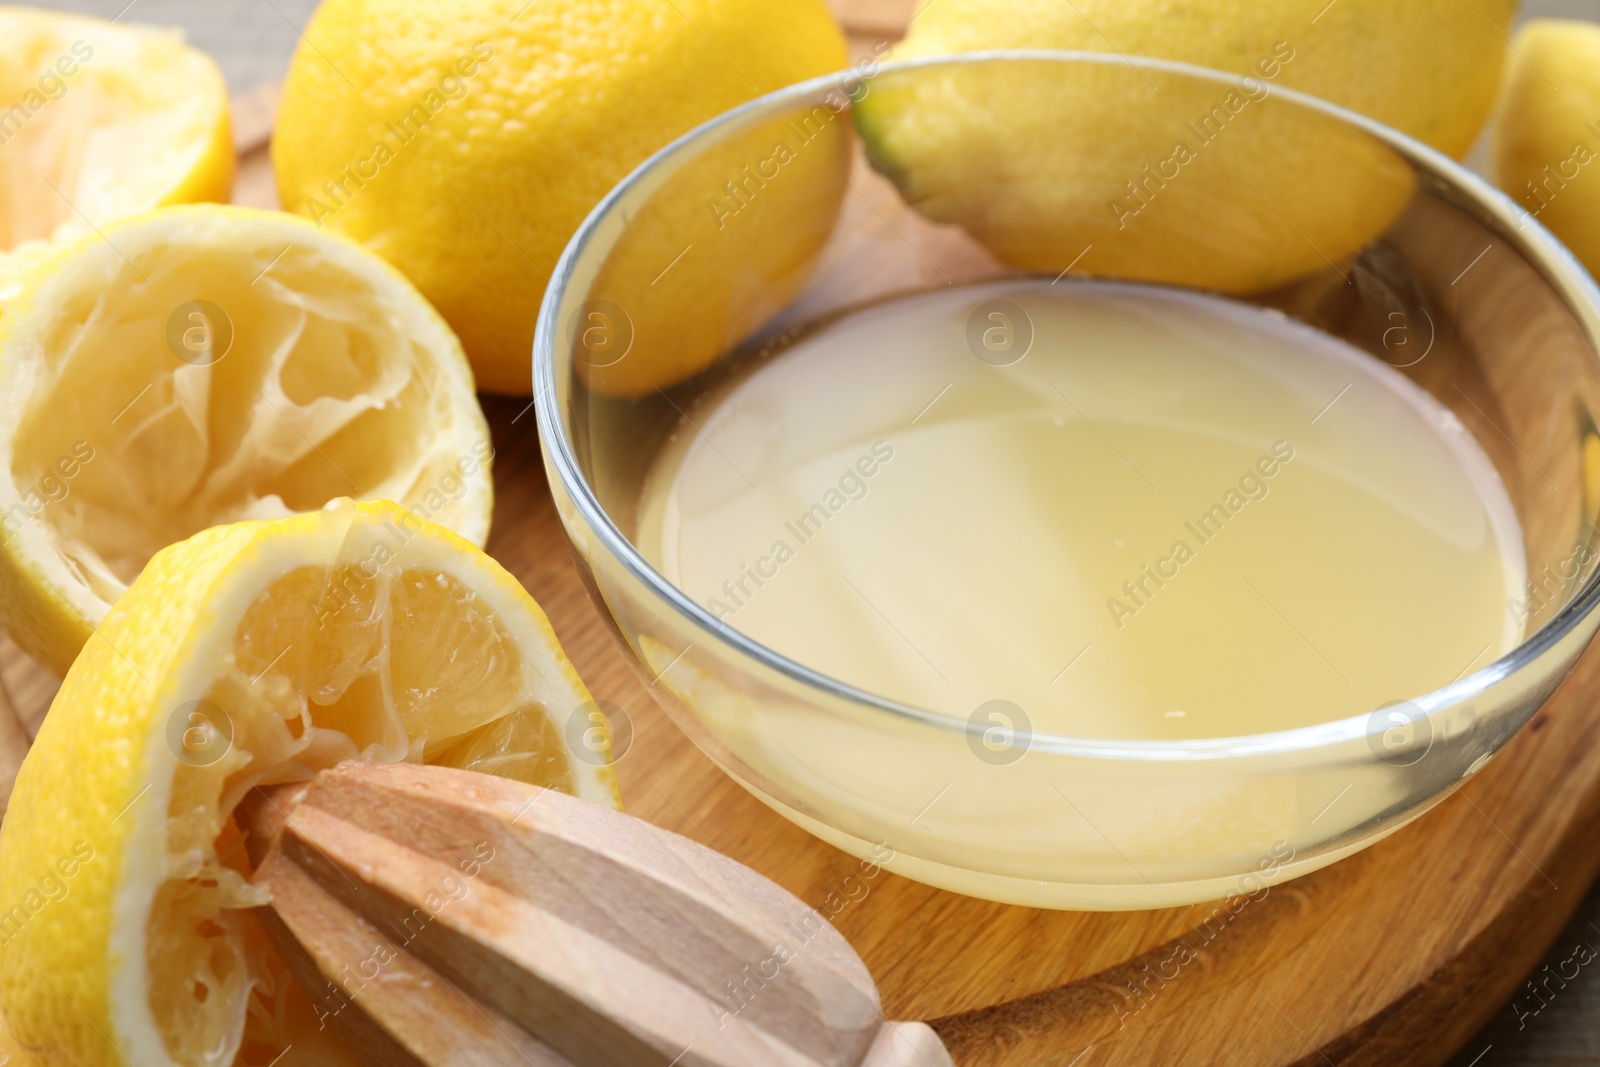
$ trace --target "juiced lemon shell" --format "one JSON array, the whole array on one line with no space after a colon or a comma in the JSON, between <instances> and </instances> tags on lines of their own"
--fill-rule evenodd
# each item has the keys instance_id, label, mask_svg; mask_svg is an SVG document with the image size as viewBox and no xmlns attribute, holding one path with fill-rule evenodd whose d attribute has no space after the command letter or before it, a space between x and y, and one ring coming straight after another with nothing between
<instances>
[{"instance_id":1,"label":"juiced lemon shell","mask_svg":"<svg viewBox=\"0 0 1600 1067\"><path fill-rule=\"evenodd\" d=\"M268 1002L250 998L251 977L281 976L247 918L226 910L261 902L249 885L229 813L251 784L295 779L344 758L426 761L508 774L614 806L618 795L606 755L568 739L594 736L590 699L538 607L513 577L467 542L387 502L342 503L322 512L214 528L157 553L72 666L18 778L0 836L0 897L11 909L0 942L0 1003L16 1039L46 1062L90 1066L228 1063L245 1040L258 1054L296 1042L295 1014L281 983Z\"/></svg>"},{"instance_id":2,"label":"juiced lemon shell","mask_svg":"<svg viewBox=\"0 0 1600 1067\"><path fill-rule=\"evenodd\" d=\"M0 315L0 614L16 641L54 671L63 672L111 605L157 550L214 524L313 510L339 496L391 498L481 544L487 536L492 501L489 437L459 341L399 272L353 244L283 213L205 205L167 208L112 224L44 257Z\"/></svg>"},{"instance_id":3,"label":"juiced lemon shell","mask_svg":"<svg viewBox=\"0 0 1600 1067\"><path fill-rule=\"evenodd\" d=\"M214 62L173 31L19 6L0 6L0 100L5 102L0 134L6 150L0 157L5 195L0 197L0 250L8 250L26 240L86 232L119 218L168 204L229 199L235 164L226 85Z\"/></svg>"}]
</instances>

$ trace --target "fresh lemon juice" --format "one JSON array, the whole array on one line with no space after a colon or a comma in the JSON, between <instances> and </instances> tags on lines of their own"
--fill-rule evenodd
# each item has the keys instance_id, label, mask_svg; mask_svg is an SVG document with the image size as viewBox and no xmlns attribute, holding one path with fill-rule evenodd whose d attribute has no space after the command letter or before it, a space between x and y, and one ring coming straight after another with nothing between
<instances>
[{"instance_id":1,"label":"fresh lemon juice","mask_svg":"<svg viewBox=\"0 0 1600 1067\"><path fill-rule=\"evenodd\" d=\"M1523 546L1513 507L1493 465L1450 411L1396 370L1332 337L1267 309L1201 294L1124 283L1021 281L951 288L890 301L846 315L748 358L693 402L646 479L638 543L653 564L722 622L815 671L884 697L965 719L1000 700L1037 733L1130 740L1226 737L1286 729L1362 714L1448 684L1515 645L1522 632L1510 602L1524 584Z\"/></svg>"}]
</instances>

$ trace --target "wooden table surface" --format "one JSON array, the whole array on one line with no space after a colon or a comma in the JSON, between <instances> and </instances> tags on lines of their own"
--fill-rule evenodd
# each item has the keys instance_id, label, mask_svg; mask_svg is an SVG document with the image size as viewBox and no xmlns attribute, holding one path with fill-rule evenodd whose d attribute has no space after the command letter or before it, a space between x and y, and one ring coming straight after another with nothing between
<instances>
[{"instance_id":1,"label":"wooden table surface","mask_svg":"<svg viewBox=\"0 0 1600 1067\"><path fill-rule=\"evenodd\" d=\"M1600 954L1600 890L1591 892L1535 974L1574 976L1544 983L1539 998L1528 992L1512 1000L1454 1059L1450 1067L1506 1067L1537 1064L1549 1067L1600 1067L1600 966L1575 967L1573 960ZM130 0L44 0L43 6L159 25L182 25L192 41L215 56L236 94L281 77L304 23L316 5L315 0ZM831 0L836 8L850 6L853 23L860 29L886 36L904 20L913 0ZM1523 5L1523 18L1548 16L1600 19L1600 0L1530 0ZM262 94L255 99L266 105L271 94Z\"/></svg>"}]
</instances>

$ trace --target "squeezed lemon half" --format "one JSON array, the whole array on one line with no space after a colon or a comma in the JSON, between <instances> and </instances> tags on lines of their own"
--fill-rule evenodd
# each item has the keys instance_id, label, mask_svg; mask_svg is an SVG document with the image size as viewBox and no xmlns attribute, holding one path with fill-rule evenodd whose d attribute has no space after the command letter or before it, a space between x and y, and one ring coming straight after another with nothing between
<instances>
[{"instance_id":1,"label":"squeezed lemon half","mask_svg":"<svg viewBox=\"0 0 1600 1067\"><path fill-rule=\"evenodd\" d=\"M16 1042L47 1063L177 1065L267 1064L293 1044L304 1054L320 1040L310 1001L278 962L245 909L260 903L231 813L253 785L299 780L345 759L424 762L500 774L617 807L608 743L587 691L561 650L544 614L514 578L470 543L388 502L338 502L317 513L216 527L156 554L73 664L18 778L0 838L0 998Z\"/></svg>"},{"instance_id":2,"label":"squeezed lemon half","mask_svg":"<svg viewBox=\"0 0 1600 1067\"><path fill-rule=\"evenodd\" d=\"M178 32L23 7L0 6L0 167L0 252L26 242L90 230L118 218L168 204L229 198L235 166L226 84L212 59L186 45Z\"/></svg>"},{"instance_id":3,"label":"squeezed lemon half","mask_svg":"<svg viewBox=\"0 0 1600 1067\"><path fill-rule=\"evenodd\" d=\"M315 510L336 497L391 499L481 545L487 537L492 503L489 437L464 355L452 332L408 281L374 255L289 215L234 207L193 205L162 209L112 224L47 258L33 269L0 316L0 617L23 648L61 674L114 602L158 550L215 524Z\"/></svg>"}]
</instances>

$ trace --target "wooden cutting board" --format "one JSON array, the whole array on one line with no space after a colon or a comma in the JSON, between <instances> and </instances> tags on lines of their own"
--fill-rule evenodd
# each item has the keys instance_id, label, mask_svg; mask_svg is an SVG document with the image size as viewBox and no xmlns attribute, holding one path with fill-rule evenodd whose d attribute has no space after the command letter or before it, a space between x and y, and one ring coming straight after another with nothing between
<instances>
[{"instance_id":1,"label":"wooden cutting board","mask_svg":"<svg viewBox=\"0 0 1600 1067\"><path fill-rule=\"evenodd\" d=\"M695 838L757 869L829 915L874 972L890 1018L931 1020L963 1067L1128 1064L1440 1064L1510 997L1580 902L1600 866L1600 650L1592 649L1559 692L1490 767L1416 823L1344 862L1273 890L1232 917L1208 944L1194 933L1217 905L1111 915L1047 912L968 899L884 873L862 880L858 862L785 822L720 773L661 713L615 643L574 568L545 483L533 415L524 400L484 398L494 436L497 507L489 549L541 602L594 696L622 708L631 738L617 765L625 801L633 814ZM0 797L57 684L6 641L0 644L0 672L27 732L0 713ZM237 199L270 206L273 190L264 150L275 95L265 89L237 102L236 127L243 157ZM905 23L910 0L840 0L861 52ZM1186 939L1196 958L1179 968L1170 963Z\"/></svg>"}]
</instances>

